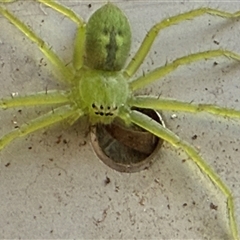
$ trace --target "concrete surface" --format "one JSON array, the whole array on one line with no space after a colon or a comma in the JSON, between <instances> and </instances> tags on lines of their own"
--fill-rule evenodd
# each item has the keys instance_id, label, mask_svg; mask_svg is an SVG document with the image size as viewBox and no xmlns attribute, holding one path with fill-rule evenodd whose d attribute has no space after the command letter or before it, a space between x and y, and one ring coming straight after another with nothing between
<instances>
[{"instance_id":1,"label":"concrete surface","mask_svg":"<svg viewBox=\"0 0 240 240\"><path fill-rule=\"evenodd\" d=\"M80 122L69 128L59 125L47 130L40 131L29 136L15 141L0 153L0 238L10 239L61 239L65 238L104 239L125 239L129 238L142 239L230 239L225 199L216 187L198 169L186 156L167 144L160 150L155 163L150 169L138 173L130 174L116 172L100 162L93 151L88 138L84 138L84 131ZM210 164L233 191L236 205L236 214L240 215L240 179L239 175L240 161L239 153L240 135L240 120L223 119L205 114L195 115L176 113L176 119L169 118L173 113L163 113L167 126L177 134L197 147L206 160ZM164 79L153 84L144 92L187 101L210 103L215 103L222 106L240 108L239 98L240 92L239 85L239 63L222 58L200 62L179 69ZM138 72L139 75L176 58L193 52L219 48L227 48L240 53L240 32L239 21L232 21L210 16L204 16L167 29L160 34L145 62ZM22 94L50 89L62 88L49 71L50 67L35 45L30 42L0 15L0 56L1 98L17 92ZM66 62L70 62L75 25L62 16L49 9L29 1L20 1L6 6L30 26L55 49ZM198 3L191 1L160 2L124 1L116 3L128 16L132 26L133 36L132 54L135 52L147 30L155 23L165 17L187 11L202 6L211 6L230 11L240 10L240 2L226 2L211 3L203 1ZM21 124L43 113L45 108L35 108L0 111L0 131L1 135L13 129L16 124ZM104 3L104 1L61 1L86 19L90 16L92 12ZM237 223L240 229L240 217ZM218 207L210 207L211 203ZM219 64L214 66L215 61Z\"/></svg>"}]
</instances>

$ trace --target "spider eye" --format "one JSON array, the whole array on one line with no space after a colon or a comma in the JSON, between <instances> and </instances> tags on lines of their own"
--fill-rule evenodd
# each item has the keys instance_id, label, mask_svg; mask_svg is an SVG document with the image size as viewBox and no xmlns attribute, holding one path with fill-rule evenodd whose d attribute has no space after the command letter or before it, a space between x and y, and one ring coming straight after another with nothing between
<instances>
[{"instance_id":1,"label":"spider eye","mask_svg":"<svg viewBox=\"0 0 240 240\"><path fill-rule=\"evenodd\" d=\"M93 105L91 105L94 110L94 114L97 115L103 116L107 116L109 117L114 116L114 111L115 113L118 108L117 106L114 106L110 107L112 106L103 107L105 106L101 104L99 107L94 103L91 104Z\"/></svg>"}]
</instances>

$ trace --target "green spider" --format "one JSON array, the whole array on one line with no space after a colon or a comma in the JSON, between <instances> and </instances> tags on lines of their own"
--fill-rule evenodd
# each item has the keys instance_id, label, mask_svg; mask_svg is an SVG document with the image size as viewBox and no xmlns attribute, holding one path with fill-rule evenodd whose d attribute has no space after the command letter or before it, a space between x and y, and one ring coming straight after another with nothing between
<instances>
[{"instance_id":1,"label":"green spider","mask_svg":"<svg viewBox=\"0 0 240 240\"><path fill-rule=\"evenodd\" d=\"M168 18L154 25L147 34L137 52L130 62L124 67L129 54L131 42L131 32L128 20L119 8L113 4L108 3L95 12L90 18L87 24L71 10L52 0L35 0L63 14L77 24L73 57L71 65L67 65L55 54L51 48L28 27L7 10L4 6L0 6L0 13L32 41L36 44L45 56L57 69L65 84L69 86L68 90L50 90L29 95L2 99L0 105L1 109L43 105L60 105L51 111L25 124L3 136L0 140L0 150L4 148L15 139L62 121L67 121L70 125L86 114L92 124L98 123L109 124L117 117L128 125L135 124L168 142L175 147L183 150L213 182L226 197L230 229L233 239L239 239L234 207L234 201L231 191L214 171L207 164L195 148L161 125L142 113L131 109L133 107L190 112L194 113L205 112L224 117L235 118L240 118L240 111L209 104L196 104L150 96L134 96L134 92L174 71L177 67L198 61L223 56L240 61L240 55L230 51L221 49L195 53L179 58L172 62L158 68L136 79L131 79L139 68L149 51L156 37L161 30L174 24L206 14L210 14L225 18L235 18L240 16L240 11L233 14L215 9L207 8L202 8L194 10ZM11 2L15 0L1 0L1 2Z\"/></svg>"}]
</instances>

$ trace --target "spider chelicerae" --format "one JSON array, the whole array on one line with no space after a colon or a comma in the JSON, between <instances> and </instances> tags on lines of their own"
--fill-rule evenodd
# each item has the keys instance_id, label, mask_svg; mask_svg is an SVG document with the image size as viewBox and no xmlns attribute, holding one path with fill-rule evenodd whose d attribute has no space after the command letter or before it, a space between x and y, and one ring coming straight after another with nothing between
<instances>
[{"instance_id":1,"label":"spider chelicerae","mask_svg":"<svg viewBox=\"0 0 240 240\"><path fill-rule=\"evenodd\" d=\"M43 105L58 106L48 113L38 117L3 136L0 140L0 149L4 148L15 139L26 135L59 122L65 121L71 125L83 116L87 115L91 123L111 124L115 118L119 118L127 125L135 124L168 142L172 145L183 150L212 181L226 197L229 221L232 237L238 240L238 231L234 208L234 201L231 191L226 185L204 160L195 148L172 132L142 113L131 109L135 107L162 110L170 110L196 113L205 112L224 117L235 118L240 118L240 111L221 107L210 104L198 104L151 96L135 96L134 92L163 77L182 65L187 65L197 61L219 57L225 57L240 61L240 55L228 50L220 49L194 53L179 58L135 79L133 77L148 53L156 37L161 30L177 23L206 14L210 14L225 18L235 18L240 16L240 11L232 13L210 8L201 8L167 18L156 24L150 29L132 60L125 66L129 54L131 43L131 32L128 20L121 10L113 4L107 3L91 16L87 24L71 10L54 1L46 0L37 1L61 13L76 23L77 27L72 62L68 64L64 63L44 41L39 37L27 26L6 9L3 4L0 8L0 13L32 41L36 44L48 60L56 67L61 80L68 86L67 90L50 90L29 95L2 99L0 105L2 109Z\"/></svg>"}]
</instances>

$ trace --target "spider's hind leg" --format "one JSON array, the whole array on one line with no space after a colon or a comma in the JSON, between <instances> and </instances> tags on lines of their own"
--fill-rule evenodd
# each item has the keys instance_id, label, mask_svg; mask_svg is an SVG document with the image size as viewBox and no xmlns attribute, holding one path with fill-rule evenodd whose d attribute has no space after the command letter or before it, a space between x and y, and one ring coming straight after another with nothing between
<instances>
[{"instance_id":1,"label":"spider's hind leg","mask_svg":"<svg viewBox=\"0 0 240 240\"><path fill-rule=\"evenodd\" d=\"M232 52L228 50L220 49L216 49L218 50L212 50L191 54L177 59L172 62L167 64L164 66L159 67L148 73L134 80L129 84L132 91L134 91L143 87L157 80L162 78L176 69L180 66L188 65L195 62L202 60L206 60L218 57L224 57L238 61L240 61L240 55L234 52Z\"/></svg>"},{"instance_id":2,"label":"spider's hind leg","mask_svg":"<svg viewBox=\"0 0 240 240\"><path fill-rule=\"evenodd\" d=\"M74 77L74 71L63 62L51 49L44 41L40 38L26 25L22 22L5 8L1 6L0 7L0 14L7 18L9 22L13 24L16 27L28 38L33 42L37 44L38 47L46 57L57 69L61 75L64 82L71 83Z\"/></svg>"},{"instance_id":3,"label":"spider's hind leg","mask_svg":"<svg viewBox=\"0 0 240 240\"><path fill-rule=\"evenodd\" d=\"M124 70L126 78L131 78L138 69L140 65L141 65L149 51L153 43L158 35L160 31L166 28L177 24L187 20L191 20L202 15L207 14L224 18L235 18L240 17L240 11L234 13L230 13L228 12L210 8L200 8L191 11L167 18L156 24L152 27L145 37L142 43L137 52L130 62Z\"/></svg>"},{"instance_id":4,"label":"spider's hind leg","mask_svg":"<svg viewBox=\"0 0 240 240\"><path fill-rule=\"evenodd\" d=\"M83 20L81 20L79 16L78 16L70 9L58 3L53 0L35 0L57 11L67 17L74 22L79 26L83 25L84 24Z\"/></svg>"},{"instance_id":5,"label":"spider's hind leg","mask_svg":"<svg viewBox=\"0 0 240 240\"><path fill-rule=\"evenodd\" d=\"M77 28L76 33L74 47L72 63L75 70L79 70L83 65L84 50L85 32L86 25L84 21L74 12L70 9L58 3L53 0L36 0L39 2L53 9L62 14L77 24Z\"/></svg>"}]
</instances>

